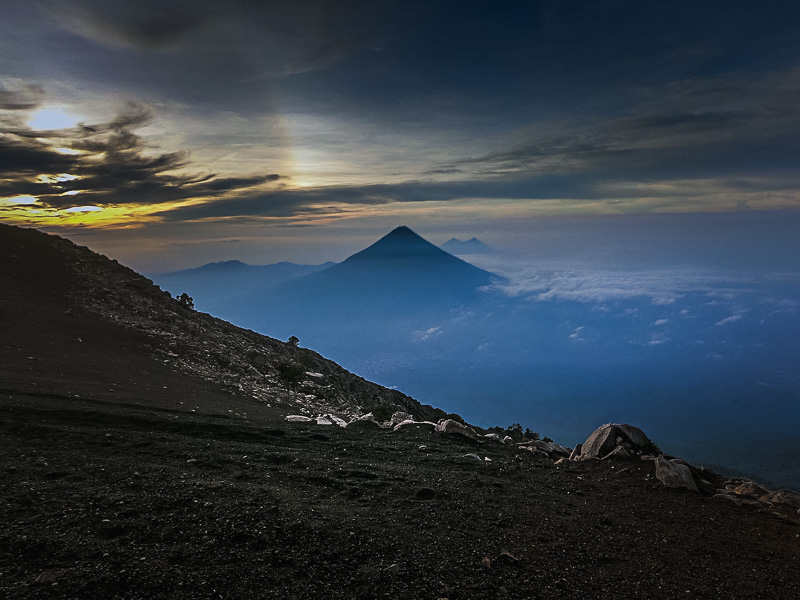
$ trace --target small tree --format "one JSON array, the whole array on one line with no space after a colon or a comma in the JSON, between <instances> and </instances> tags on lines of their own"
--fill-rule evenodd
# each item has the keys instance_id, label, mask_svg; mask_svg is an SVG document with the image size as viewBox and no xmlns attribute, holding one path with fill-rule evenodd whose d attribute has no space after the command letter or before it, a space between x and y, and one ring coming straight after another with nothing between
<instances>
[{"instance_id":1,"label":"small tree","mask_svg":"<svg viewBox=\"0 0 800 600\"><path fill-rule=\"evenodd\" d=\"M293 346L297 347L299 344L299 338L293 335L288 339L288 343Z\"/></svg>"},{"instance_id":2,"label":"small tree","mask_svg":"<svg viewBox=\"0 0 800 600\"><path fill-rule=\"evenodd\" d=\"M194 305L193 298L189 296L185 291L178 296L176 296L177 301L180 303L181 307L189 309L194 309Z\"/></svg>"}]
</instances>

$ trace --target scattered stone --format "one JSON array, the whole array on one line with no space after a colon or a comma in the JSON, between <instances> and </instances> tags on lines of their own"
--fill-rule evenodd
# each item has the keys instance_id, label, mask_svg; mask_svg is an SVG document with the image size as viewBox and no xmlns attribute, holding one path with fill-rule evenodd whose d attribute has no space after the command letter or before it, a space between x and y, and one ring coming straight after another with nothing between
<instances>
[{"instance_id":1,"label":"scattered stone","mask_svg":"<svg viewBox=\"0 0 800 600\"><path fill-rule=\"evenodd\" d=\"M782 505L793 508L800 511L800 494L787 490L779 490L781 491L770 492L760 497L758 501L775 505Z\"/></svg>"},{"instance_id":2,"label":"scattered stone","mask_svg":"<svg viewBox=\"0 0 800 600\"><path fill-rule=\"evenodd\" d=\"M582 450L583 444L577 444L573 450L569 457L570 460L578 460L581 454Z\"/></svg>"},{"instance_id":3,"label":"scattered stone","mask_svg":"<svg viewBox=\"0 0 800 600\"><path fill-rule=\"evenodd\" d=\"M737 486L733 491L738 495L743 496L752 496L759 498L768 494L768 491L751 481L747 481Z\"/></svg>"},{"instance_id":4,"label":"scattered stone","mask_svg":"<svg viewBox=\"0 0 800 600\"><path fill-rule=\"evenodd\" d=\"M347 428L348 424L345 420L333 414L326 414L324 415L320 415L317 419L318 424L325 425L329 423L319 423L319 419L323 419L327 421L331 424L337 425L343 428Z\"/></svg>"},{"instance_id":5,"label":"scattered stone","mask_svg":"<svg viewBox=\"0 0 800 600\"><path fill-rule=\"evenodd\" d=\"M667 460L662 455L655 460L655 472L656 476L665 486L678 488L684 487L694 491L699 491L692 476L692 472L687 466L674 461Z\"/></svg>"},{"instance_id":6,"label":"scattered stone","mask_svg":"<svg viewBox=\"0 0 800 600\"><path fill-rule=\"evenodd\" d=\"M496 560L496 562L501 563L508 563L510 564L517 563L519 559L506 550L501 550L499 557Z\"/></svg>"},{"instance_id":7,"label":"scattered stone","mask_svg":"<svg viewBox=\"0 0 800 600\"><path fill-rule=\"evenodd\" d=\"M629 459L631 456L629 452L623 446L618 446L612 451L600 460L613 459Z\"/></svg>"},{"instance_id":8,"label":"scattered stone","mask_svg":"<svg viewBox=\"0 0 800 600\"><path fill-rule=\"evenodd\" d=\"M329 419L323 416L318 416L315 420L317 425L327 426L331 426L334 424L333 421L329 420Z\"/></svg>"}]
</instances>

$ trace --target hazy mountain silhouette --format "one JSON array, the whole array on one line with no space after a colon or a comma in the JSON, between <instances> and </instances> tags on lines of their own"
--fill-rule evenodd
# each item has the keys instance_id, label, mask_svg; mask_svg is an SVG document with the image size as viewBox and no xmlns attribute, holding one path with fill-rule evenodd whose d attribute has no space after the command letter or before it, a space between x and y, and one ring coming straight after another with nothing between
<instances>
[{"instance_id":1,"label":"hazy mountain silhouette","mask_svg":"<svg viewBox=\"0 0 800 600\"><path fill-rule=\"evenodd\" d=\"M483 286L490 285L497 277L446 252L425 240L406 226L400 226L367 248L351 256L344 261L322 271L312 274L295 283L300 287L314 286L317 291L351 296L364 293L368 296L391 294L396 303L401 299L409 300L416 304L416 299L431 300L422 296L430 294L442 294L454 298L461 294L471 294Z\"/></svg>"},{"instance_id":2,"label":"hazy mountain silhouette","mask_svg":"<svg viewBox=\"0 0 800 600\"><path fill-rule=\"evenodd\" d=\"M443 244L440 248L451 254L456 255L479 254L487 254L495 252L495 249L485 244L477 238L474 237L468 240L463 241L456 238L452 238Z\"/></svg>"},{"instance_id":3,"label":"hazy mountain silhouette","mask_svg":"<svg viewBox=\"0 0 800 600\"><path fill-rule=\"evenodd\" d=\"M406 343L414 331L429 329L455 309L479 302L486 294L485 288L501 278L461 260L433 245L404 225L395 229L369 247L330 267L286 282L270 290L254 290L229 303L222 314L227 318L260 331L268 331L280 337L296 335L303 339L312 336L317 348L342 347L342 340L348 336L356 336L365 343L376 344L394 341Z\"/></svg>"},{"instance_id":4,"label":"hazy mountain silhouette","mask_svg":"<svg viewBox=\"0 0 800 600\"><path fill-rule=\"evenodd\" d=\"M267 265L250 265L237 260L211 263L190 269L158 274L147 275L160 286L171 291L175 294L186 292L195 299L195 304L198 309L218 315L228 315L230 309L245 297L254 296L261 296L291 280L329 267L336 263L330 262L319 265L307 265L284 262Z\"/></svg>"}]
</instances>

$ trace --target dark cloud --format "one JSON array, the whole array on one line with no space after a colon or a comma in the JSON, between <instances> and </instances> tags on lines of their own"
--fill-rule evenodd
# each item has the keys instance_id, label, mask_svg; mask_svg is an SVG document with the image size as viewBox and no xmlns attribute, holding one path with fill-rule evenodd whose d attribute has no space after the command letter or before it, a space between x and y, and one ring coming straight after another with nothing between
<instances>
[{"instance_id":1,"label":"dark cloud","mask_svg":"<svg viewBox=\"0 0 800 600\"><path fill-rule=\"evenodd\" d=\"M276 174L242 177L219 177L213 174L193 174L185 171L191 164L188 152L151 154L141 137L135 133L136 129L150 123L152 115L146 107L130 103L125 111L107 123L81 124L75 128L55 131L37 131L29 128L7 127L0 131L0 196L32 195L38 198L40 205L56 208L90 204L101 206L124 204L154 204L191 198L214 198L224 194L252 191L282 178Z\"/></svg>"},{"instance_id":2,"label":"dark cloud","mask_svg":"<svg viewBox=\"0 0 800 600\"><path fill-rule=\"evenodd\" d=\"M94 0L79 0L75 2L59 2L52 4L66 20L69 26L77 33L98 39L102 41L145 48L168 48L179 44L184 36L198 28L212 16L208 3L201 2L139 0L135 3L115 2L111 3Z\"/></svg>"},{"instance_id":3,"label":"dark cloud","mask_svg":"<svg viewBox=\"0 0 800 600\"><path fill-rule=\"evenodd\" d=\"M800 127L800 72L793 69L786 72L770 73L760 76L738 74L709 80L696 80L671 84L642 91L639 103L628 108L622 116L564 121L557 126L543 127L544 132L528 136L529 141L516 147L465 160L460 164L464 168L471 167L473 173L494 176L560 174L582 172L632 174L650 177L659 171L666 176L694 176L702 169L708 177L745 170L753 175L772 168L780 168L788 162L800 158L800 142L794 134Z\"/></svg>"},{"instance_id":4,"label":"dark cloud","mask_svg":"<svg viewBox=\"0 0 800 600\"><path fill-rule=\"evenodd\" d=\"M19 89L9 89L0 82L0 110L18 111L23 110L30 110L39 106L43 100L45 95L44 87L38 84L30 83L22 84Z\"/></svg>"}]
</instances>

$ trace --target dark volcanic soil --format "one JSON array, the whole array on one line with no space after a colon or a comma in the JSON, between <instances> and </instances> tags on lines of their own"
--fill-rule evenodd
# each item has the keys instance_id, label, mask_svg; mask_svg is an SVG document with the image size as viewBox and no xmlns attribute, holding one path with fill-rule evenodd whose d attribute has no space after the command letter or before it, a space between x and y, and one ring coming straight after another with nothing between
<instances>
[{"instance_id":1,"label":"dark volcanic soil","mask_svg":"<svg viewBox=\"0 0 800 600\"><path fill-rule=\"evenodd\" d=\"M0 495L0 596L12 598L578 598L800 598L800 528L774 516L664 487L653 478L651 463L589 462L560 465L504 446L420 431L392 432L295 425L117 407L112 404L4 394L0 406L3 486Z\"/></svg>"},{"instance_id":2,"label":"dark volcanic soil","mask_svg":"<svg viewBox=\"0 0 800 600\"><path fill-rule=\"evenodd\" d=\"M554 462L510 446L410 428L398 432L284 423L289 395L270 406L215 382L185 374L153 355L158 342L146 334L105 320L68 302L62 290L75 284L44 250L37 255L35 243L17 256L0 256L0 598L148 599L155 598L390 598L394 599L573 598L800 598L800 525L754 506L739 506L684 490L667 489L655 479L652 462L638 461Z\"/></svg>"}]
</instances>

